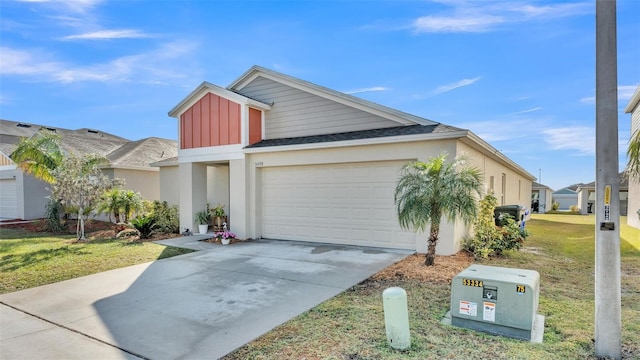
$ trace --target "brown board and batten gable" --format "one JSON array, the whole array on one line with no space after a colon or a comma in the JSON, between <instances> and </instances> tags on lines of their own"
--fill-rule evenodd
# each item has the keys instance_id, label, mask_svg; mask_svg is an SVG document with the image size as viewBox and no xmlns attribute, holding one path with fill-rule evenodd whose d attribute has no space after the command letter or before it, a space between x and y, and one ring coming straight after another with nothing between
<instances>
[{"instance_id":1,"label":"brown board and batten gable","mask_svg":"<svg viewBox=\"0 0 640 360\"><path fill-rule=\"evenodd\" d=\"M402 125L435 125L435 122L380 105L346 94L258 66L254 66L226 89L262 102L272 104L271 109L265 113L265 140L339 133L396 127Z\"/></svg>"},{"instance_id":2,"label":"brown board and batten gable","mask_svg":"<svg viewBox=\"0 0 640 360\"><path fill-rule=\"evenodd\" d=\"M262 112L271 109L270 105L252 99L204 81L182 101L169 112L169 116L179 119L179 148L184 150L229 145L248 145L263 139L262 128ZM256 124L256 119L259 119L260 124Z\"/></svg>"},{"instance_id":3,"label":"brown board and batten gable","mask_svg":"<svg viewBox=\"0 0 640 360\"><path fill-rule=\"evenodd\" d=\"M240 104L212 93L208 93L180 115L180 143L182 149L235 144L240 144Z\"/></svg>"}]
</instances>

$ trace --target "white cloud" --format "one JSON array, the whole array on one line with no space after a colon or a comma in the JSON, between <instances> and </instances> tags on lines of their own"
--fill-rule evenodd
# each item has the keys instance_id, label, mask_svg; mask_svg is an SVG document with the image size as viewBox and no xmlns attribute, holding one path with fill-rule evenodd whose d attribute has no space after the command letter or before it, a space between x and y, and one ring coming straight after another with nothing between
<instances>
[{"instance_id":1,"label":"white cloud","mask_svg":"<svg viewBox=\"0 0 640 360\"><path fill-rule=\"evenodd\" d=\"M637 85L624 85L618 86L618 99L621 100L627 100L631 99L632 96L635 91L640 84L635 84Z\"/></svg>"},{"instance_id":2,"label":"white cloud","mask_svg":"<svg viewBox=\"0 0 640 360\"><path fill-rule=\"evenodd\" d=\"M595 102L595 96L590 96L588 97L584 97L578 100L582 103L589 104L594 104Z\"/></svg>"},{"instance_id":3,"label":"white cloud","mask_svg":"<svg viewBox=\"0 0 640 360\"><path fill-rule=\"evenodd\" d=\"M513 113L514 114L523 114L538 111L544 109L541 107L535 107L533 108L524 110Z\"/></svg>"},{"instance_id":4,"label":"white cloud","mask_svg":"<svg viewBox=\"0 0 640 360\"><path fill-rule=\"evenodd\" d=\"M625 101L630 99L636 89L640 84L635 85L619 85L617 89L618 91L618 101ZM589 97L584 97L578 100L582 103L589 104L595 104L596 98L595 96L587 96ZM625 104L619 104L624 105Z\"/></svg>"},{"instance_id":5,"label":"white cloud","mask_svg":"<svg viewBox=\"0 0 640 360\"><path fill-rule=\"evenodd\" d=\"M541 132L545 135L544 140L553 150L576 150L581 155L591 155L595 153L595 133L594 128L577 126L578 127L566 127L545 129Z\"/></svg>"},{"instance_id":6,"label":"white cloud","mask_svg":"<svg viewBox=\"0 0 640 360\"><path fill-rule=\"evenodd\" d=\"M481 79L481 77L474 77L476 78L467 79L463 79L459 81L441 86L432 91L432 94L435 95L451 91L458 88L471 85Z\"/></svg>"},{"instance_id":7,"label":"white cloud","mask_svg":"<svg viewBox=\"0 0 640 360\"><path fill-rule=\"evenodd\" d=\"M413 26L414 30L419 33L426 32L484 32L489 30L495 25L504 22L503 18L499 16L479 15L473 16L446 17L438 16L424 16L415 20Z\"/></svg>"},{"instance_id":8,"label":"white cloud","mask_svg":"<svg viewBox=\"0 0 640 360\"><path fill-rule=\"evenodd\" d=\"M114 82L131 81L150 84L159 83L168 80L186 77L186 71L194 70L184 66L183 57L194 50L197 44L188 42L177 42L165 44L149 52L120 57L107 62L85 65L79 65L51 60L42 60L52 56L36 51L30 52L23 50L16 50L5 47L0 48L0 74L28 76L38 81L45 81L67 83L87 81Z\"/></svg>"},{"instance_id":9,"label":"white cloud","mask_svg":"<svg viewBox=\"0 0 640 360\"><path fill-rule=\"evenodd\" d=\"M49 73L53 73L59 70L62 65L58 62L47 60L49 56L39 51L28 52L21 50L16 50L6 47L0 47L0 74L7 75L40 75Z\"/></svg>"},{"instance_id":10,"label":"white cloud","mask_svg":"<svg viewBox=\"0 0 640 360\"><path fill-rule=\"evenodd\" d=\"M535 130L532 126L536 126L539 122L528 119L519 119L515 120L512 118L504 117L499 120L475 121L476 122L458 123L454 126L470 130L480 137L484 140L490 142L506 141L530 136Z\"/></svg>"},{"instance_id":11,"label":"white cloud","mask_svg":"<svg viewBox=\"0 0 640 360\"><path fill-rule=\"evenodd\" d=\"M54 7L60 11L68 11L78 13L84 13L90 10L98 4L104 1L102 0L16 0L19 2L32 3L36 3L45 4Z\"/></svg>"},{"instance_id":12,"label":"white cloud","mask_svg":"<svg viewBox=\"0 0 640 360\"><path fill-rule=\"evenodd\" d=\"M384 87L380 86L376 86L374 87L361 88L345 91L344 92L344 93L349 94L354 94L370 92L373 92L386 91L391 89Z\"/></svg>"},{"instance_id":13,"label":"white cloud","mask_svg":"<svg viewBox=\"0 0 640 360\"><path fill-rule=\"evenodd\" d=\"M519 23L538 20L542 21L550 19L583 15L593 13L594 7L590 2L562 3L538 6L532 3L504 1L486 1L438 1L450 8L449 13L428 15L417 18L412 24L411 28L417 33L466 32L484 32L496 30L500 25L510 23Z\"/></svg>"},{"instance_id":14,"label":"white cloud","mask_svg":"<svg viewBox=\"0 0 640 360\"><path fill-rule=\"evenodd\" d=\"M64 40L92 40L96 39L100 40L107 39L134 38L145 38L151 36L145 33L138 30L132 29L121 29L119 30L103 30L74 35L70 35L62 38Z\"/></svg>"}]
</instances>

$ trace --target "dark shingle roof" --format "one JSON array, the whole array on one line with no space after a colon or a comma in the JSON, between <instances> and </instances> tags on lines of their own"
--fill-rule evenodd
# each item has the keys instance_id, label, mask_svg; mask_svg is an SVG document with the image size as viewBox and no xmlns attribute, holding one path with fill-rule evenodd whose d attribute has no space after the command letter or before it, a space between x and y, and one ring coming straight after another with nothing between
<instances>
[{"instance_id":1,"label":"dark shingle roof","mask_svg":"<svg viewBox=\"0 0 640 360\"><path fill-rule=\"evenodd\" d=\"M435 125L418 125L402 126L378 129L319 135L264 140L246 147L247 148L257 148L277 146L306 144L330 142L354 140L377 138L395 136L440 133L463 131L463 129L445 125L439 124Z\"/></svg>"},{"instance_id":2,"label":"dark shingle roof","mask_svg":"<svg viewBox=\"0 0 640 360\"><path fill-rule=\"evenodd\" d=\"M23 123L0 119L0 151L8 156L14 151L21 138L31 137L43 128L48 129L60 135L60 145L63 151L68 154L82 155L93 154L106 157L110 163L109 167L149 167L150 163L172 157L177 155L177 142L173 140L157 138L148 138L136 141L132 141L115 135L100 131L86 128L74 130L44 126L35 124Z\"/></svg>"}]
</instances>

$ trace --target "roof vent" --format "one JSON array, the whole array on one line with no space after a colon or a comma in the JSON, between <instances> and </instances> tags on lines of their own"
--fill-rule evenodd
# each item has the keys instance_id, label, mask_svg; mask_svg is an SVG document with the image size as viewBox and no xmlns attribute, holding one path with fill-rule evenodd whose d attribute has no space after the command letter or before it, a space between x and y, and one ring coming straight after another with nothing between
<instances>
[{"instance_id":1,"label":"roof vent","mask_svg":"<svg viewBox=\"0 0 640 360\"><path fill-rule=\"evenodd\" d=\"M58 131L57 130L56 128L46 127L47 130L54 132Z\"/></svg>"},{"instance_id":2,"label":"roof vent","mask_svg":"<svg viewBox=\"0 0 640 360\"><path fill-rule=\"evenodd\" d=\"M29 128L32 126L28 124L18 123L16 126L18 127Z\"/></svg>"},{"instance_id":3,"label":"roof vent","mask_svg":"<svg viewBox=\"0 0 640 360\"><path fill-rule=\"evenodd\" d=\"M88 129L87 132L89 133L98 134L99 132L99 131L91 129Z\"/></svg>"}]
</instances>

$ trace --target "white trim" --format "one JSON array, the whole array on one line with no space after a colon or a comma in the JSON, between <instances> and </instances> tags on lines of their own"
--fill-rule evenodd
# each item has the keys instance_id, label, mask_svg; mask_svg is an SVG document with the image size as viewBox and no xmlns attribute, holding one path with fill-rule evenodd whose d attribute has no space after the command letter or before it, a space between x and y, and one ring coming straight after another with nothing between
<instances>
[{"instance_id":1,"label":"white trim","mask_svg":"<svg viewBox=\"0 0 640 360\"><path fill-rule=\"evenodd\" d=\"M216 85L207 82L203 82L172 109L169 111L168 115L177 119L188 109L201 99L205 94L210 93L222 97L242 105L249 105L261 109L267 110L272 109L270 105L251 99Z\"/></svg>"},{"instance_id":2,"label":"white trim","mask_svg":"<svg viewBox=\"0 0 640 360\"><path fill-rule=\"evenodd\" d=\"M625 110L624 108L625 113L631 113L634 109L640 102L640 85L639 85L634 92L629 102L625 108Z\"/></svg>"},{"instance_id":3,"label":"white trim","mask_svg":"<svg viewBox=\"0 0 640 360\"><path fill-rule=\"evenodd\" d=\"M241 108L240 120L241 144L245 146L249 144L249 132L248 128L249 124L249 106L245 105L242 105Z\"/></svg>"},{"instance_id":4,"label":"white trim","mask_svg":"<svg viewBox=\"0 0 640 360\"><path fill-rule=\"evenodd\" d=\"M461 140L468 139L472 146L474 144L479 146L481 150L484 150L485 154L488 154L492 156L505 163L513 169L516 170L526 177L528 177L532 182L537 178L519 165L507 157L495 148L478 136L470 131L469 130L466 137Z\"/></svg>"},{"instance_id":5,"label":"white trim","mask_svg":"<svg viewBox=\"0 0 640 360\"><path fill-rule=\"evenodd\" d=\"M273 146L252 148L247 148L243 151L248 154L257 153L277 152L316 149L343 147L358 146L412 142L426 140L454 139L467 136L468 131L456 131L444 134L420 134L382 137L363 139L315 143L288 145Z\"/></svg>"},{"instance_id":6,"label":"white trim","mask_svg":"<svg viewBox=\"0 0 640 360\"><path fill-rule=\"evenodd\" d=\"M228 145L187 149L182 149L178 151L178 163L202 162L215 161L221 161L235 159L244 159L243 145L239 144L235 144L233 145Z\"/></svg>"}]
</instances>

